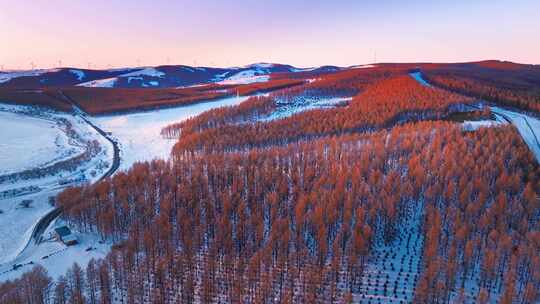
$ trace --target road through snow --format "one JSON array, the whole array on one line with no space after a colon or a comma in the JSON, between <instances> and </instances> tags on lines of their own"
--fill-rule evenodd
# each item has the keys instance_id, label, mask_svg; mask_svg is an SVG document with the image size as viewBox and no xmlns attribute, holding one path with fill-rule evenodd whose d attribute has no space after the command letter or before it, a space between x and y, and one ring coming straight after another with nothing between
<instances>
[{"instance_id":1,"label":"road through snow","mask_svg":"<svg viewBox=\"0 0 540 304\"><path fill-rule=\"evenodd\" d=\"M519 133L539 163L540 163L540 119L534 117L529 115L495 106L490 107L492 113L496 116L498 121L507 121L513 124L517 129ZM410 76L421 84L431 86L422 76L421 72L410 73ZM482 102L484 105L486 102Z\"/></svg>"},{"instance_id":2,"label":"road through snow","mask_svg":"<svg viewBox=\"0 0 540 304\"><path fill-rule=\"evenodd\" d=\"M538 162L540 163L540 120L531 116L517 112L511 111L498 107L492 106L491 110L495 115L499 115L512 123L518 130L520 134L523 139L535 156Z\"/></svg>"}]
</instances>

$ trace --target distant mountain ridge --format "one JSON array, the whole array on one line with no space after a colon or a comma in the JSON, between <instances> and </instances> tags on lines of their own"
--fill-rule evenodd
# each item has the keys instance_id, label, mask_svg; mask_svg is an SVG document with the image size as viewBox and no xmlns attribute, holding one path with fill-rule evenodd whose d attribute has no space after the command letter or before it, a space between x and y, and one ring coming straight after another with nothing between
<instances>
[{"instance_id":1,"label":"distant mountain ridge","mask_svg":"<svg viewBox=\"0 0 540 304\"><path fill-rule=\"evenodd\" d=\"M249 83L267 81L272 73L293 73L306 72L315 74L332 72L344 69L336 66L325 66L310 68L298 68L291 65L268 63L257 63L242 67L219 68L211 67L195 67L183 65L168 65L153 67L143 67L119 69L97 70L73 68L68 67L64 68L21 71L0 72L0 87L22 87L26 88L80 86L91 87L126 88L164 88L183 87L211 83L236 84Z\"/></svg>"},{"instance_id":2,"label":"distant mountain ridge","mask_svg":"<svg viewBox=\"0 0 540 304\"><path fill-rule=\"evenodd\" d=\"M344 70L384 67L388 68L397 67L423 68L444 67L456 69L470 69L490 71L511 71L521 73L538 73L540 65L525 64L496 60L483 60L481 61L450 63L431 63L427 62L411 63L384 63L357 65L342 67L328 65L309 68L299 68L288 64L266 63L256 63L241 67L198 67L183 65L169 65L99 70L83 69L70 67L50 69L43 69L20 71L0 71L0 88L22 88L29 89L49 87L63 87L78 86L104 88L170 88L187 87L212 83L234 85L268 81L272 75L281 74L281 77L296 78L314 78L322 74L326 74Z\"/></svg>"}]
</instances>

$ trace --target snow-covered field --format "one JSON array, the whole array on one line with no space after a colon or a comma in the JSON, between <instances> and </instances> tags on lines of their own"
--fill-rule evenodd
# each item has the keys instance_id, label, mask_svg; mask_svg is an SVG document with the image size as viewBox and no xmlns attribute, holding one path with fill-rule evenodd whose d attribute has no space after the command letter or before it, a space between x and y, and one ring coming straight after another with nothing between
<instances>
[{"instance_id":1,"label":"snow-covered field","mask_svg":"<svg viewBox=\"0 0 540 304\"><path fill-rule=\"evenodd\" d=\"M34 265L38 264L46 268L49 275L56 279L61 275L65 275L67 271L75 262L84 267L92 259L104 258L109 252L111 247L111 243L101 241L98 235L91 233L80 233L73 231L77 239L78 244L71 246L67 246L55 240L53 233L55 228L65 225L61 220L57 219L48 227L44 234L44 241L39 244L30 243L28 248L20 255L8 265L0 265L0 281L15 279L19 277L25 272L30 270ZM12 270L12 264L18 264L23 266L16 271Z\"/></svg>"},{"instance_id":2,"label":"snow-covered field","mask_svg":"<svg viewBox=\"0 0 540 304\"><path fill-rule=\"evenodd\" d=\"M114 115L96 117L90 118L93 122L99 126L105 131L109 132L116 138L121 150L121 170L129 169L134 162L150 160L155 158L168 159L172 148L177 140L171 139L164 139L160 134L162 128L172 123L179 122L214 108L226 106L236 105L247 99L247 97L232 97L216 101L212 101L186 106L143 112Z\"/></svg>"},{"instance_id":3,"label":"snow-covered field","mask_svg":"<svg viewBox=\"0 0 540 304\"><path fill-rule=\"evenodd\" d=\"M9 168L13 172L19 172L26 169L41 169L43 163L47 164L57 157L53 152L71 148L70 144L80 148L81 144L65 134L65 129L59 126L59 121L69 121L81 142L96 140L101 148L100 152L90 160L79 164L75 170L67 171L59 170L38 178L8 180L0 183L0 193L9 193L7 197L0 198L0 277L0 281L18 277L25 271L20 270L12 271L13 264L23 264L22 270L31 268L29 262L44 265L52 276L60 275L75 262L84 265L92 258L103 257L109 250L111 244L100 244L97 236L86 234L78 234L79 245L67 247L57 242L48 241L37 244L31 238L35 226L42 217L54 208L49 202L50 198L69 185L77 182L97 180L112 165L113 147L109 142L81 118L82 114L72 115L32 107L0 105L0 125L9 130L13 129L18 131L1 135L6 139L0 147L4 162L9 163L8 154L15 158L22 157L18 164L13 163ZM234 97L216 101L211 101L188 106L136 113L97 117L85 117L117 138L121 151L121 169L128 169L134 162L168 157L175 141L162 138L160 134L162 128L169 124L181 121L217 107L236 105L247 99L247 97ZM46 148L52 151L42 155L43 162L33 158ZM31 200L30 208L23 208L21 204L22 200ZM64 143L64 147L59 147L57 143ZM64 151L61 155L68 159ZM23 193L19 197L13 193ZM64 140L57 140L64 135ZM53 229L54 224L47 228ZM51 133L42 135L45 131ZM89 247L96 248L87 251Z\"/></svg>"},{"instance_id":4,"label":"snow-covered field","mask_svg":"<svg viewBox=\"0 0 540 304\"><path fill-rule=\"evenodd\" d=\"M28 106L17 106L0 104L0 125L3 131L0 136L2 143L0 149L2 172L0 176L0 234L0 273L10 269L15 262L21 260L22 256L34 257L34 252L43 253L50 249L42 247L43 243L36 247L31 239L33 229L43 216L54 209L49 200L65 187L85 181L96 181L112 166L113 147L109 142L79 116ZM26 175L19 174L25 170L30 170L34 174ZM21 274L22 271L10 272L10 276ZM8 276L0 274L0 281L5 280ZM28 207L22 204L23 200L29 201ZM76 256L69 250L69 255Z\"/></svg>"},{"instance_id":5,"label":"snow-covered field","mask_svg":"<svg viewBox=\"0 0 540 304\"><path fill-rule=\"evenodd\" d=\"M45 165L60 159L64 159L82 152L82 148L68 138L68 137L55 120L49 120L11 112L0 112L0 120L3 131L0 135L0 175L24 170Z\"/></svg>"}]
</instances>

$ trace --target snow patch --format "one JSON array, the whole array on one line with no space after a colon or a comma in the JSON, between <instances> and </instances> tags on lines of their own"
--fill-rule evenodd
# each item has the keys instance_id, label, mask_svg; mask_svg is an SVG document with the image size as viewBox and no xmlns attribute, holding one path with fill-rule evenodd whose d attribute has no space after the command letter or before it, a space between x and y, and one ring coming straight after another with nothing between
<instances>
[{"instance_id":1,"label":"snow patch","mask_svg":"<svg viewBox=\"0 0 540 304\"><path fill-rule=\"evenodd\" d=\"M82 81L86 76L84 72L80 70L74 69L70 69L69 72L75 75L79 81Z\"/></svg>"},{"instance_id":2,"label":"snow patch","mask_svg":"<svg viewBox=\"0 0 540 304\"><path fill-rule=\"evenodd\" d=\"M427 87L431 87L431 86L422 76L421 72L412 72L414 73L409 73L410 76L422 85Z\"/></svg>"},{"instance_id":3,"label":"snow patch","mask_svg":"<svg viewBox=\"0 0 540 304\"><path fill-rule=\"evenodd\" d=\"M143 76L158 77L162 77L166 74L154 68L143 68L145 69L135 71L120 75L119 77L124 77Z\"/></svg>"},{"instance_id":4,"label":"snow patch","mask_svg":"<svg viewBox=\"0 0 540 304\"><path fill-rule=\"evenodd\" d=\"M0 133L0 175L18 172L51 163L57 160L61 160L82 152L81 147L74 145L54 120L47 120L10 112L5 112L0 110L0 124L5 131Z\"/></svg>"},{"instance_id":5,"label":"snow patch","mask_svg":"<svg viewBox=\"0 0 540 304\"><path fill-rule=\"evenodd\" d=\"M311 67L309 68L291 68L290 71L293 72L308 72L313 71L321 67Z\"/></svg>"},{"instance_id":6,"label":"snow patch","mask_svg":"<svg viewBox=\"0 0 540 304\"><path fill-rule=\"evenodd\" d=\"M2 132L2 140L6 145L16 139L15 145L22 145L26 147L25 152L12 151L18 147L2 146L10 151L6 157L14 157L13 153L18 153L28 159L27 153L33 155L45 147L51 146L51 142L64 146L66 150L81 148L87 151L89 142L96 143L99 148L93 149L87 157L79 162L74 157L84 154L68 155L64 150L60 156L52 154L55 158L45 164L31 160L33 167L29 168L28 163L21 164L17 167L12 165L9 171L14 173L29 169L43 170L39 175L12 175L6 179L6 174L0 182L0 208L3 212L0 216L0 272L31 253L34 243L31 239L33 228L40 219L54 208L49 203L49 199L68 186L79 184L86 181L94 182L108 170L112 164L113 148L109 142L79 116L31 106L9 105L0 104L0 110L9 114L20 115L17 119L27 124L26 129L13 125L11 120L3 120L2 124L9 122L10 132ZM74 159L71 167L54 167L58 160ZM21 200L33 200L29 208L20 207ZM56 128L55 133L48 135L48 122ZM39 128L37 132L43 139L32 138L28 132L34 132ZM18 142L27 136L26 143ZM57 140L63 136L67 137L63 140ZM71 131L66 131L69 124ZM4 149L0 155L5 156ZM58 134L57 130L66 134ZM0 275L0 281L5 278ZM16 131L11 130L18 127Z\"/></svg>"},{"instance_id":7,"label":"snow patch","mask_svg":"<svg viewBox=\"0 0 540 304\"><path fill-rule=\"evenodd\" d=\"M216 83L221 84L225 84L223 85L232 84L247 84L259 82L266 82L270 79L270 75L259 75L264 73L258 70L246 70L235 74Z\"/></svg>"},{"instance_id":8,"label":"snow patch","mask_svg":"<svg viewBox=\"0 0 540 304\"><path fill-rule=\"evenodd\" d=\"M110 251L112 243L101 241L100 237L95 233L82 233L72 230L73 234L77 238L78 244L71 246L67 246L55 240L53 232L55 228L66 224L60 220L56 220L47 229L44 234L44 241L38 244L32 244L24 254L16 259L16 263L23 266L16 270L12 270L12 265L8 264L0 265L0 282L19 278L26 272L30 270L36 265L42 265L53 279L57 279L64 274L76 263L84 269L91 259L96 259L104 258Z\"/></svg>"},{"instance_id":9,"label":"snow patch","mask_svg":"<svg viewBox=\"0 0 540 304\"><path fill-rule=\"evenodd\" d=\"M256 64L252 64L245 67L248 68L263 68L261 69L271 68L275 66L274 64L270 63L254 63Z\"/></svg>"},{"instance_id":10,"label":"snow patch","mask_svg":"<svg viewBox=\"0 0 540 304\"><path fill-rule=\"evenodd\" d=\"M112 77L114 78L108 78L96 80L91 81L78 84L77 85L77 86L88 87L98 87L109 88L113 88L118 79L117 77Z\"/></svg>"},{"instance_id":11,"label":"snow patch","mask_svg":"<svg viewBox=\"0 0 540 304\"><path fill-rule=\"evenodd\" d=\"M474 131L484 127L495 127L504 124L498 121L490 120L482 120L478 121L464 121L462 124L463 129L467 131Z\"/></svg>"},{"instance_id":12,"label":"snow patch","mask_svg":"<svg viewBox=\"0 0 540 304\"><path fill-rule=\"evenodd\" d=\"M263 121L268 121L286 118L299 113L310 110L319 109L332 108L348 102L353 99L349 97L347 98L336 97L334 98L323 98L311 96L294 96L296 97L285 99L280 99L276 100L277 108L273 113L266 117L260 120Z\"/></svg>"},{"instance_id":13,"label":"snow patch","mask_svg":"<svg viewBox=\"0 0 540 304\"><path fill-rule=\"evenodd\" d=\"M373 68L378 67L378 65L372 64L367 64L365 65L359 65L351 66L350 69L358 69Z\"/></svg>"}]
</instances>

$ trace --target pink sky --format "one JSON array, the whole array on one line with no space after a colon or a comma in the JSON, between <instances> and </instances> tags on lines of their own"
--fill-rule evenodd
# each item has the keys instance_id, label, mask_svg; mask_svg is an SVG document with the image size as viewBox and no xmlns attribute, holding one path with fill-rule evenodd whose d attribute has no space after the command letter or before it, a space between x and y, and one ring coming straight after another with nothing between
<instances>
[{"instance_id":1,"label":"pink sky","mask_svg":"<svg viewBox=\"0 0 540 304\"><path fill-rule=\"evenodd\" d=\"M303 66L311 66L328 64L344 66L374 62L375 52L379 62L400 62L423 61L446 62L498 59L540 64L540 1L534 0L505 1L501 0L452 1L445 4L435 4L431 1L365 1L355 0L309 1L305 0L271 1L240 0L236 1L167 1L163 0L143 1L96 0L92 1L64 0L0 0L0 64L6 69L28 69L32 61L37 67L54 67L62 60L62 66L73 66L99 68L142 65L179 64L206 66L232 66L258 62L277 62Z\"/></svg>"}]
</instances>

